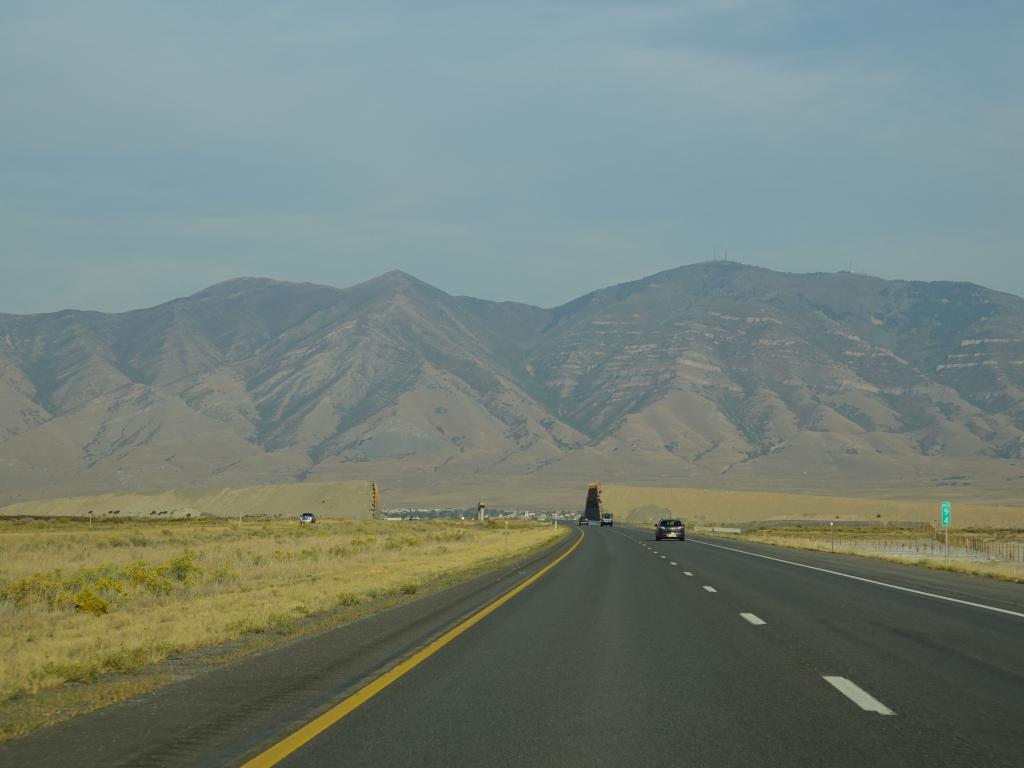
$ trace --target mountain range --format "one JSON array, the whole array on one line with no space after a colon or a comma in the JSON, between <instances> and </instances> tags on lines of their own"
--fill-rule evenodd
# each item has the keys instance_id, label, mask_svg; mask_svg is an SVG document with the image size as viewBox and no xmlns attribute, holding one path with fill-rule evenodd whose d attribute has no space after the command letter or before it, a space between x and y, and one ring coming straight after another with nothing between
<instances>
[{"instance_id":1,"label":"mountain range","mask_svg":"<svg viewBox=\"0 0 1024 768\"><path fill-rule=\"evenodd\" d=\"M956 485L997 498L1024 495L1024 299L968 283L891 281L853 273L787 274L726 261L682 267L596 291L554 309L451 295L400 271L346 289L242 277L155 307L116 314L82 311L0 317L0 501L91 492L353 478L381 480L386 488L528 485L535 488L596 480L757 488L905 493Z\"/></svg>"}]
</instances>

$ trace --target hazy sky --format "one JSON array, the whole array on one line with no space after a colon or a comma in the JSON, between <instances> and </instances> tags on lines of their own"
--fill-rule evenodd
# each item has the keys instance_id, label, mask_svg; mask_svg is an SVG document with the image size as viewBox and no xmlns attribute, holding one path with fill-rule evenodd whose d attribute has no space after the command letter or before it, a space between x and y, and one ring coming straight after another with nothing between
<instances>
[{"instance_id":1,"label":"hazy sky","mask_svg":"<svg viewBox=\"0 0 1024 768\"><path fill-rule=\"evenodd\" d=\"M63 2L5 0L0 15L0 312L35 312L70 307L116 310L155 304L233 276L251 275L345 286L398 267L452 293L553 305L598 287L727 252L739 261L790 271L859 270L887 277L969 280L1024 295L1024 4L1017 0L759 0L370 2Z\"/></svg>"}]
</instances>

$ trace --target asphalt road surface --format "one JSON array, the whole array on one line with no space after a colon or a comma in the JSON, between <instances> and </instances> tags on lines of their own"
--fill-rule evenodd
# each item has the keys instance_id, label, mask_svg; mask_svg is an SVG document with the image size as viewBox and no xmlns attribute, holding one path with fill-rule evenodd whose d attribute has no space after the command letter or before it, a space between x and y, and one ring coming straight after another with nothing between
<instances>
[{"instance_id":1,"label":"asphalt road surface","mask_svg":"<svg viewBox=\"0 0 1024 768\"><path fill-rule=\"evenodd\" d=\"M590 526L580 546L541 578L278 763L283 766L1024 766L1024 587L864 559L691 537L687 542L655 542L648 531ZM0 747L0 764L207 765L240 764L281 739L385 670L538 567L540 563L388 612L389 616L367 620L198 678L153 695ZM264 703L224 718L233 696ZM192 703L187 718L173 718L186 701Z\"/></svg>"}]
</instances>

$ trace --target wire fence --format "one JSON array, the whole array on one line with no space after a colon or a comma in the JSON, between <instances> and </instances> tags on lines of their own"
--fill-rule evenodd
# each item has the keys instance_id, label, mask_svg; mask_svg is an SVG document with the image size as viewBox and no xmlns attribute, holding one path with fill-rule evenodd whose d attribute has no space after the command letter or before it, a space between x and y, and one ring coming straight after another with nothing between
<instances>
[{"instance_id":1,"label":"wire fence","mask_svg":"<svg viewBox=\"0 0 1024 768\"><path fill-rule=\"evenodd\" d=\"M949 533L949 543L951 554L954 549L968 554L968 559L973 555L975 559L986 558L993 561L1024 563L1024 542L1008 540L994 540L968 534ZM945 544L945 534L942 529L936 529L934 533L935 541L944 548Z\"/></svg>"},{"instance_id":2,"label":"wire fence","mask_svg":"<svg viewBox=\"0 0 1024 768\"><path fill-rule=\"evenodd\" d=\"M981 563L1006 563L1024 566L1024 541L988 538L973 534L950 533L947 553L945 534L941 528L937 530L922 529L918 535L897 537L873 536L837 530L833 532L827 529L795 535L789 533L783 534L778 531L750 531L747 535L755 540L760 539L768 543L784 543L788 545L818 549L833 549L838 552L860 553L874 553L893 557L913 559L945 559Z\"/></svg>"}]
</instances>

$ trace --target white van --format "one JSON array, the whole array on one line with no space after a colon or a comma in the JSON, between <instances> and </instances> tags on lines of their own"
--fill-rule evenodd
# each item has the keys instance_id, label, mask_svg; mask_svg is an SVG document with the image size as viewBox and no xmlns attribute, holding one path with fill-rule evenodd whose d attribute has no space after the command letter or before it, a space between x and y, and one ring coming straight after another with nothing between
<instances>
[{"instance_id":1,"label":"white van","mask_svg":"<svg viewBox=\"0 0 1024 768\"><path fill-rule=\"evenodd\" d=\"M600 525L603 526L607 525L609 526L613 526L613 514L605 512L607 513L602 513L601 518Z\"/></svg>"}]
</instances>

